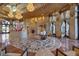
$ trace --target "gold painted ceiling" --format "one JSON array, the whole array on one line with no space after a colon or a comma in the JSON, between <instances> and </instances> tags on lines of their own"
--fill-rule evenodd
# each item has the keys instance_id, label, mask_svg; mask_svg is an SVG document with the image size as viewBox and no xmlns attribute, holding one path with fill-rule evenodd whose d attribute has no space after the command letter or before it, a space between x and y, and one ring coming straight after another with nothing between
<instances>
[{"instance_id":1,"label":"gold painted ceiling","mask_svg":"<svg viewBox=\"0 0 79 59\"><path fill-rule=\"evenodd\" d=\"M12 3L8 4L10 3L1 3L0 6L0 18L5 18L9 19L9 16L8 15L10 11L10 8L6 6L9 5L16 5L17 10L19 10L23 17L24 18L29 18L36 17L44 15L45 16L50 14L51 13L58 11L61 11L59 10L63 11L67 9L70 9L68 8L72 5L71 4L61 3L53 3L55 4L51 3L33 3L33 5L35 9L34 11L30 12L28 11L26 7L28 3L22 4L24 3L20 3L16 4L18 3L14 4L16 3L10 4Z\"/></svg>"}]
</instances>

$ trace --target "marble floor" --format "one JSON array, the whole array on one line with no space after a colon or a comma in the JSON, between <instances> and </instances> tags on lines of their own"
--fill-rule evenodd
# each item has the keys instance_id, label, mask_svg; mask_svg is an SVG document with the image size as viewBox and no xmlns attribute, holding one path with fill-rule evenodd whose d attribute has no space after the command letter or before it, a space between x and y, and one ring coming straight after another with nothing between
<instances>
[{"instance_id":1,"label":"marble floor","mask_svg":"<svg viewBox=\"0 0 79 59\"><path fill-rule=\"evenodd\" d=\"M74 45L78 47L79 47L79 40L75 40L67 38L55 38L54 36L55 39L60 40L62 49L65 51L69 51L72 50L72 46ZM11 44L7 47L7 51L11 53L22 53L23 52L23 48L26 47L20 42L17 43L17 45L15 41L14 45L11 45ZM31 53L30 51L29 55L31 56L35 55L35 53ZM53 51L51 52L54 54L55 54ZM1 47L1 43L0 45ZM57 42L56 41L56 43L57 43Z\"/></svg>"}]
</instances>

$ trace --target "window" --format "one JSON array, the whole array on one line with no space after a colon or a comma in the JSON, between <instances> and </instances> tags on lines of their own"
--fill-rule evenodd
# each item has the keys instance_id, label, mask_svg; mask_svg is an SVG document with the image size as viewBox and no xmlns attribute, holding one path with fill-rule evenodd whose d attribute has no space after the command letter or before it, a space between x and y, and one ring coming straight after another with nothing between
<instances>
[{"instance_id":1,"label":"window","mask_svg":"<svg viewBox=\"0 0 79 59\"><path fill-rule=\"evenodd\" d=\"M61 32L62 34L61 35L62 37L67 36L69 36L69 23L70 15L70 11L68 10L62 13L61 14L62 23L61 26Z\"/></svg>"},{"instance_id":2,"label":"window","mask_svg":"<svg viewBox=\"0 0 79 59\"><path fill-rule=\"evenodd\" d=\"M52 33L55 34L55 28L56 20L56 16L53 16L52 23Z\"/></svg>"},{"instance_id":3,"label":"window","mask_svg":"<svg viewBox=\"0 0 79 59\"><path fill-rule=\"evenodd\" d=\"M3 20L2 23L2 43L7 44L5 45L9 44L9 24L11 23L5 20Z\"/></svg>"},{"instance_id":4,"label":"window","mask_svg":"<svg viewBox=\"0 0 79 59\"><path fill-rule=\"evenodd\" d=\"M65 36L65 26L64 17L64 13L61 13L61 21L62 19L61 28L61 34L62 32L61 37L63 37Z\"/></svg>"},{"instance_id":5,"label":"window","mask_svg":"<svg viewBox=\"0 0 79 59\"><path fill-rule=\"evenodd\" d=\"M51 34L55 34L55 28L56 20L56 16L50 16L50 24L51 22L50 27L50 31L53 33Z\"/></svg>"},{"instance_id":6,"label":"window","mask_svg":"<svg viewBox=\"0 0 79 59\"><path fill-rule=\"evenodd\" d=\"M77 6L75 6L75 39L78 39L78 20L77 15L78 9L77 11Z\"/></svg>"},{"instance_id":7,"label":"window","mask_svg":"<svg viewBox=\"0 0 79 59\"><path fill-rule=\"evenodd\" d=\"M62 32L61 36L64 37L65 35L65 22L63 20L61 27L61 32Z\"/></svg>"},{"instance_id":8,"label":"window","mask_svg":"<svg viewBox=\"0 0 79 59\"><path fill-rule=\"evenodd\" d=\"M70 12L71 11L67 10L65 15L66 25L66 36L69 36L69 24L70 16Z\"/></svg>"}]
</instances>

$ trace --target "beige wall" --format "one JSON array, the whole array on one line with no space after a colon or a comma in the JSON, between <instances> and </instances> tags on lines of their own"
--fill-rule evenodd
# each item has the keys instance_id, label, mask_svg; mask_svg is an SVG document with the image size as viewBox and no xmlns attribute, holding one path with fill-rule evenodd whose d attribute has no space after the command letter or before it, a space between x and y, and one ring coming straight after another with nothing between
<instances>
[{"instance_id":1,"label":"beige wall","mask_svg":"<svg viewBox=\"0 0 79 59\"><path fill-rule=\"evenodd\" d=\"M20 32L14 31L12 30L12 26L10 26L10 35L9 36L10 44L16 47L18 47L20 44L21 39L20 36Z\"/></svg>"},{"instance_id":2,"label":"beige wall","mask_svg":"<svg viewBox=\"0 0 79 59\"><path fill-rule=\"evenodd\" d=\"M17 45L20 43L21 38L20 37L20 33L15 31L11 31L13 32L10 32L10 38L9 36L10 42L11 44L16 46Z\"/></svg>"}]
</instances>

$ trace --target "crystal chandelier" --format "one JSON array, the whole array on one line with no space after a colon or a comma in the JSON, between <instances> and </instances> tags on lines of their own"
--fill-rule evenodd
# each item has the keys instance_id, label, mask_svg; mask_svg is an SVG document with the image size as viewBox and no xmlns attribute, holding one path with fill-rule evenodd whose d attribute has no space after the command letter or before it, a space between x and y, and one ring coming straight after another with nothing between
<instances>
[{"instance_id":1,"label":"crystal chandelier","mask_svg":"<svg viewBox=\"0 0 79 59\"><path fill-rule=\"evenodd\" d=\"M6 6L10 8L10 13L9 11L8 17L13 18L20 19L24 18L23 17L20 12L19 9L18 11L16 5L8 5Z\"/></svg>"},{"instance_id":2,"label":"crystal chandelier","mask_svg":"<svg viewBox=\"0 0 79 59\"><path fill-rule=\"evenodd\" d=\"M31 12L35 10L35 8L33 4L34 3L28 3L28 5L26 7L29 12Z\"/></svg>"}]
</instances>

